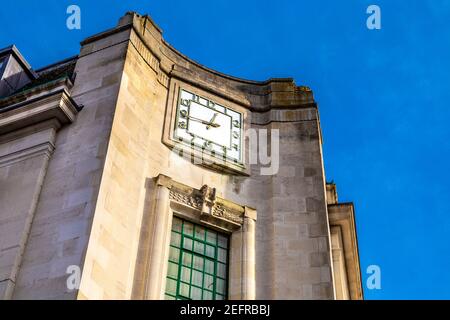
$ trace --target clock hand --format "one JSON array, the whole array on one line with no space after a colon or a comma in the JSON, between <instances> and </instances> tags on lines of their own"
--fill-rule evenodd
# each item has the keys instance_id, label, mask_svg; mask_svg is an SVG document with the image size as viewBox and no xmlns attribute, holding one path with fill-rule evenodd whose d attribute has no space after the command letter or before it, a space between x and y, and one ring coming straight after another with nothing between
<instances>
[{"instance_id":1,"label":"clock hand","mask_svg":"<svg viewBox=\"0 0 450 320\"><path fill-rule=\"evenodd\" d=\"M216 127L220 127L220 124L214 123L209 122L195 117L190 116L186 116L186 118L188 118L194 121L195 121L199 122L208 126L215 127L216 129ZM208 127L206 128L210 129Z\"/></svg>"},{"instance_id":2,"label":"clock hand","mask_svg":"<svg viewBox=\"0 0 450 320\"><path fill-rule=\"evenodd\" d=\"M214 123L216 116L217 118L217 113L215 113L209 123L209 125L207 125L206 129L209 130L211 126L217 127L221 125L219 125Z\"/></svg>"}]
</instances>

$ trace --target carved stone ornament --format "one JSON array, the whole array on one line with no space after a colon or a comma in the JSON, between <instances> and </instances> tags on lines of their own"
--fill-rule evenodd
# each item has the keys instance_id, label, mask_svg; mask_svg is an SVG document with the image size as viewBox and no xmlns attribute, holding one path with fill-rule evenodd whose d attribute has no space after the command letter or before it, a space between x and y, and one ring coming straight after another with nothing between
<instances>
[{"instance_id":1,"label":"carved stone ornament","mask_svg":"<svg viewBox=\"0 0 450 320\"><path fill-rule=\"evenodd\" d=\"M170 200L189 208L198 211L201 220L209 224L228 229L234 229L239 228L243 225L244 219L245 207L234 203L216 196L216 189L205 185L198 189L192 188L180 183L175 182L171 180L170 185L166 185L170 190L169 196Z\"/></svg>"}]
</instances>

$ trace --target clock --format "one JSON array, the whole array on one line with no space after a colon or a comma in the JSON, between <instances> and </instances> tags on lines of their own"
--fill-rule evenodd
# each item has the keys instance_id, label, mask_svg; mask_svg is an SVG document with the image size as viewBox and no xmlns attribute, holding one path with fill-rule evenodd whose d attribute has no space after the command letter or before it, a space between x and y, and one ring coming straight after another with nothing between
<instances>
[{"instance_id":1,"label":"clock","mask_svg":"<svg viewBox=\"0 0 450 320\"><path fill-rule=\"evenodd\" d=\"M174 128L174 138L180 142L208 153L215 157L221 158L226 161L232 161L236 163L242 164L242 151L243 115L239 112L228 107L196 94L180 88L176 110L176 118Z\"/></svg>"}]
</instances>

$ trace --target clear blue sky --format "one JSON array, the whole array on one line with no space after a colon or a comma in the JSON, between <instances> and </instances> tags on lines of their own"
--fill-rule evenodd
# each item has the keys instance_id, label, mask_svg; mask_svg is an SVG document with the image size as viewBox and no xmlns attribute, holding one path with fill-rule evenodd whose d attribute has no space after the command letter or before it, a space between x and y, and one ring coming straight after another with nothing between
<instances>
[{"instance_id":1,"label":"clear blue sky","mask_svg":"<svg viewBox=\"0 0 450 320\"><path fill-rule=\"evenodd\" d=\"M120 1L42 0L38 1L3 2L0 14L0 48L15 43L35 69L78 53L80 41L86 37L114 26L120 16L129 10L150 14L163 30L165 39L186 55L207 66L232 75L258 80L274 77L293 77L299 85L311 86L319 103L324 141L324 151L327 179L337 182L340 200L355 202L362 272L365 280L367 265L380 265L382 273L382 290L365 290L366 299L450 299L450 173L448 167L450 156L450 0L355 0L351 1L321 0L282 0L146 1ZM366 28L366 8L371 4L380 5L382 14L382 30L372 32ZM77 3L82 9L82 30L69 31L66 27L66 7Z\"/></svg>"}]
</instances>

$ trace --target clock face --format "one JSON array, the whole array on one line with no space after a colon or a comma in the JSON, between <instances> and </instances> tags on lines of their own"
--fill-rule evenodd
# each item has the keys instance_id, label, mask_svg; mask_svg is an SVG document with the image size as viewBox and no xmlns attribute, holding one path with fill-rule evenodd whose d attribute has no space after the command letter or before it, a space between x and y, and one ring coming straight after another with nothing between
<instances>
[{"instance_id":1,"label":"clock face","mask_svg":"<svg viewBox=\"0 0 450 320\"><path fill-rule=\"evenodd\" d=\"M213 155L217 155L242 164L242 138L243 118L241 113L185 90L180 88L179 97L177 107L176 121L174 131L174 138L186 144L205 150Z\"/></svg>"}]
</instances>

